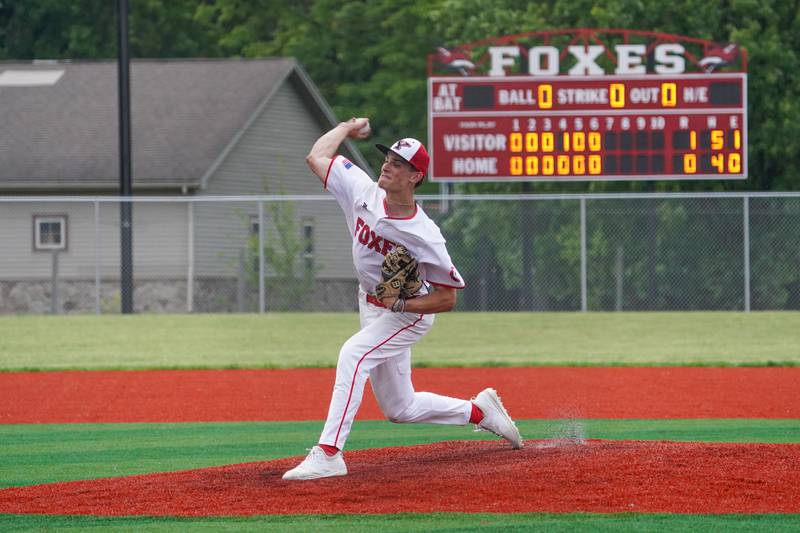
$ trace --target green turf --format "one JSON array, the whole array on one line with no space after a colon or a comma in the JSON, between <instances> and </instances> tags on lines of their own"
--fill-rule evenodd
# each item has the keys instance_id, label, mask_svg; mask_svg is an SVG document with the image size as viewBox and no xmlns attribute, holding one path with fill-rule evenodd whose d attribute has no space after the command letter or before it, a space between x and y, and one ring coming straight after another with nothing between
<instances>
[{"instance_id":1,"label":"green turf","mask_svg":"<svg viewBox=\"0 0 800 533\"><path fill-rule=\"evenodd\" d=\"M0 425L0 488L51 482L180 470L304 455L306 449L315 443L323 422L236 422L232 423L13 425ZM714 419L710 420L519 420L520 429L525 439L550 439L579 434L585 438L615 439L737 442L769 442L800 443L800 423L796 420ZM348 441L348 450L431 443L446 440L495 439L485 432L475 433L468 427L425 425L397 425L381 421L358 421Z\"/></svg>"},{"instance_id":2,"label":"green turf","mask_svg":"<svg viewBox=\"0 0 800 533\"><path fill-rule=\"evenodd\" d=\"M355 533L360 532L404 532L531 531L565 532L584 531L757 531L784 532L796 531L800 526L800 515L784 514L734 515L622 514L596 514L584 513L562 514L453 514L342 515L268 516L217 518L136 517L56 516L26 515L0 515L0 529L11 532L22 531L127 531L147 532L222 531L302 531Z\"/></svg>"},{"instance_id":3,"label":"green turf","mask_svg":"<svg viewBox=\"0 0 800 533\"><path fill-rule=\"evenodd\" d=\"M414 349L414 363L419 366L558 365L800 365L800 312L590 313L453 313L441 314L431 332ZM352 313L286 313L258 315L146 315L0 316L0 370L43 369L226 368L334 366L340 346L357 328L357 316Z\"/></svg>"}]
</instances>

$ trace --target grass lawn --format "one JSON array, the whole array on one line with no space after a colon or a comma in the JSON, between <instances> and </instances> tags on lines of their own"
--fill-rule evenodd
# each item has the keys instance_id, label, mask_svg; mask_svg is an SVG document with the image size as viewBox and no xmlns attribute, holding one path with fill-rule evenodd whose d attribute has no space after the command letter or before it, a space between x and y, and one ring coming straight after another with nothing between
<instances>
[{"instance_id":1,"label":"grass lawn","mask_svg":"<svg viewBox=\"0 0 800 533\"><path fill-rule=\"evenodd\" d=\"M800 356L800 312L699 312L695 313L452 313L439 315L432 331L414 349L414 363L418 366L565 365L799 365ZM0 316L0 370L121 369L165 368L243 368L334 367L340 346L359 326L355 313L283 313L279 314L173 315L148 315Z\"/></svg>"},{"instance_id":2,"label":"grass lawn","mask_svg":"<svg viewBox=\"0 0 800 533\"><path fill-rule=\"evenodd\" d=\"M69 531L156 532L217 531L256 532L314 531L322 533L393 532L458 532L487 531L500 533L538 531L556 532L637 531L730 531L735 532L766 531L778 533L796 531L800 525L800 516L780 514L751 515L631 514L595 514L585 513L563 514L451 514L338 515L276 516L188 518L166 517L106 517L84 516L0 515L0 529L7 532L28 531Z\"/></svg>"}]
</instances>

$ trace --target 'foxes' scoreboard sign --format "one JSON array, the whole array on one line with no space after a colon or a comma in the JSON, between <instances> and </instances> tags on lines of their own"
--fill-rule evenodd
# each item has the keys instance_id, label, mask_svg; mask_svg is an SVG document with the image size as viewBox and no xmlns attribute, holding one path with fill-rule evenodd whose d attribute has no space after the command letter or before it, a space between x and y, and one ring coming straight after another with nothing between
<instances>
[{"instance_id":1,"label":"'foxes' scoreboard sign","mask_svg":"<svg viewBox=\"0 0 800 533\"><path fill-rule=\"evenodd\" d=\"M502 180L539 181L581 180L744 179L747 175L746 56L736 45L723 46L701 40L647 32L587 30L571 30L500 38L498 46L480 43L453 50L441 49L429 58L429 141L432 181L473 181ZM486 51L481 58L473 59L472 48Z\"/></svg>"}]
</instances>

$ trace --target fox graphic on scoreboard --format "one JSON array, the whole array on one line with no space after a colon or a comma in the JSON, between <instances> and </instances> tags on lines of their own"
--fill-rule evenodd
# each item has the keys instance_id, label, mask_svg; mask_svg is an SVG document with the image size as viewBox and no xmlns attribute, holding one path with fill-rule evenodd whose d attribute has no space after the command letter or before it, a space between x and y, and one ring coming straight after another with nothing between
<instances>
[{"instance_id":1,"label":"fox graphic on scoreboard","mask_svg":"<svg viewBox=\"0 0 800 533\"><path fill-rule=\"evenodd\" d=\"M463 76L468 76L474 71L475 65L464 52L457 50L449 50L443 47L437 47L435 58L446 69L458 71Z\"/></svg>"},{"instance_id":2,"label":"fox graphic on scoreboard","mask_svg":"<svg viewBox=\"0 0 800 533\"><path fill-rule=\"evenodd\" d=\"M733 63L739 55L739 47L735 44L729 44L725 46L721 46L721 45L710 47L705 56L699 61L699 65L707 72L710 73L720 67Z\"/></svg>"}]
</instances>

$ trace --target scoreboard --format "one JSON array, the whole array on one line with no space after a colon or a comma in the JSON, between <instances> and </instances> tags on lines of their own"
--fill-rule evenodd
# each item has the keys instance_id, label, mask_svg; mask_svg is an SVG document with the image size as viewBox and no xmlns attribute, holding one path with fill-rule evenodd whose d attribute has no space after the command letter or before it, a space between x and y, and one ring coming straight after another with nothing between
<instances>
[{"instance_id":1,"label":"scoreboard","mask_svg":"<svg viewBox=\"0 0 800 533\"><path fill-rule=\"evenodd\" d=\"M431 181L544 181L714 179L745 179L747 175L747 106L745 73L690 73L670 75L640 75L464 77L446 76L428 78L430 175Z\"/></svg>"}]
</instances>

